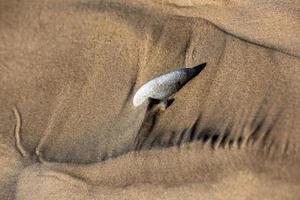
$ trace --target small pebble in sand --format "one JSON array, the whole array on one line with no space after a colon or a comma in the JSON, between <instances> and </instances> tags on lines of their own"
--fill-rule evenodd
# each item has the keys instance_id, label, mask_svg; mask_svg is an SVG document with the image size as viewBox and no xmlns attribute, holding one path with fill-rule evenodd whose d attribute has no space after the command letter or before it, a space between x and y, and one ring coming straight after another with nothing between
<instances>
[{"instance_id":1,"label":"small pebble in sand","mask_svg":"<svg viewBox=\"0 0 300 200\"><path fill-rule=\"evenodd\" d=\"M146 83L141 87L139 89L136 93L133 99L133 105L136 107L142 104L146 99L151 98L161 100L163 100L170 96L182 88L186 83L192 79L202 71L206 65L206 63L204 63L199 65L192 68L181 68L167 73L159 76L151 80Z\"/></svg>"}]
</instances>

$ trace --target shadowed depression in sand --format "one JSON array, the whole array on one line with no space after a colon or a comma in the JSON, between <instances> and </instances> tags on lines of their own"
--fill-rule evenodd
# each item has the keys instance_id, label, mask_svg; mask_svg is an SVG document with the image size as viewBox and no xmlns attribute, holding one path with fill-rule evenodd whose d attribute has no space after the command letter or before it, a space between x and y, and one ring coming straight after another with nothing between
<instances>
[{"instance_id":1,"label":"shadowed depression in sand","mask_svg":"<svg viewBox=\"0 0 300 200\"><path fill-rule=\"evenodd\" d=\"M95 199L208 199L216 200L231 199L299 199L300 195L300 130L300 24L300 1L287 0L235 0L63 0L0 0L0 199L36 200ZM140 87L162 74L184 67L193 67L206 62L205 68L182 87L164 101L148 99L136 108L133 104L133 98Z\"/></svg>"}]
</instances>

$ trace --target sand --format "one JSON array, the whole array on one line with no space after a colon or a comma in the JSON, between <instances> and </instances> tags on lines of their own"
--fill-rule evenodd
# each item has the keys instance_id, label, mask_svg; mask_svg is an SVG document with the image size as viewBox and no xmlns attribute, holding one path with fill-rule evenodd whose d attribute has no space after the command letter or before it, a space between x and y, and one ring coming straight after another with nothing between
<instances>
[{"instance_id":1,"label":"sand","mask_svg":"<svg viewBox=\"0 0 300 200\"><path fill-rule=\"evenodd\" d=\"M247 1L163 0L0 0L0 199L190 199L299 199L300 195L300 146L300 38L299 1L261 0ZM165 109L160 102L148 101L138 107L133 106L132 99L135 93L143 84L159 75L181 67L192 67L207 62L205 69L172 97L174 101Z\"/></svg>"}]
</instances>

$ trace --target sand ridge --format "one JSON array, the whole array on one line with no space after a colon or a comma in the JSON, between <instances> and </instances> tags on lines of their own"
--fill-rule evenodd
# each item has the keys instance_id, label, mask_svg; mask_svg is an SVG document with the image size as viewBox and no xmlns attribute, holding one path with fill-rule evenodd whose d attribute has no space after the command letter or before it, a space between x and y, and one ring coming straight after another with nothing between
<instances>
[{"instance_id":1,"label":"sand ridge","mask_svg":"<svg viewBox=\"0 0 300 200\"><path fill-rule=\"evenodd\" d=\"M78 1L38 0L23 1L5 0L0 2L0 167L0 199L183 199L262 199L299 199L299 181L300 80L299 59L299 3L295 1L215 1L193 0L188 1L172 0L164 1L152 0L82 0ZM132 103L132 98L140 86L159 75L186 66L194 66L207 62L205 69L173 96L174 101L164 110L159 102L145 102L142 106L135 108Z\"/></svg>"}]
</instances>

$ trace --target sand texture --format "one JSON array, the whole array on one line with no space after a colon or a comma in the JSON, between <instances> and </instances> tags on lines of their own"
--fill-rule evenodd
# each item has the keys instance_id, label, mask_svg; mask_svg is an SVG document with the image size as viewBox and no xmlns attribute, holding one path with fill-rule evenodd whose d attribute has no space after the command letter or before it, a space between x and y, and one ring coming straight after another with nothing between
<instances>
[{"instance_id":1,"label":"sand texture","mask_svg":"<svg viewBox=\"0 0 300 200\"><path fill-rule=\"evenodd\" d=\"M0 200L65 200L180 199L201 199L205 200L300 199L300 0L92 0L0 0ZM138 107L133 106L133 97L140 87L157 76L182 67L192 67L206 62L206 67L165 102L148 100Z\"/></svg>"}]
</instances>

